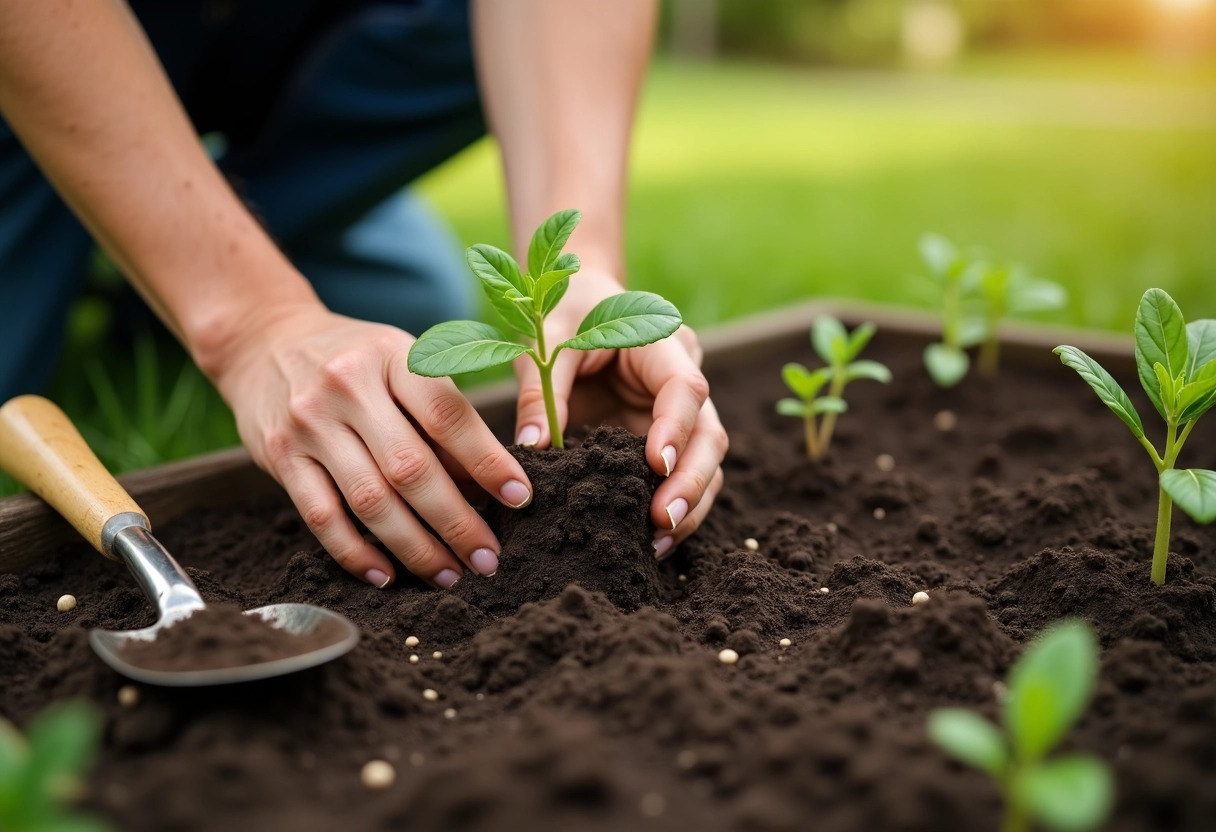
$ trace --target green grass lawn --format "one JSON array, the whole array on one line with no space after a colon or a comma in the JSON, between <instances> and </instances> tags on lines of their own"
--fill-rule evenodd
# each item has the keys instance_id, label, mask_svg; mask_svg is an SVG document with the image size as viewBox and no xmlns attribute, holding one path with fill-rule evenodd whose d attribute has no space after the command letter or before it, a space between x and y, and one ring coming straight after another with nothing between
<instances>
[{"instance_id":1,"label":"green grass lawn","mask_svg":"<svg viewBox=\"0 0 1216 832\"><path fill-rule=\"evenodd\" d=\"M1216 74L1209 63L1180 70L1122 56L1101 55L1090 60L1000 55L970 59L952 76L820 71L741 64L655 65L647 85L636 132L627 244L631 285L667 295L698 328L810 297L836 296L925 306L912 277L919 269L915 241L930 229L1023 263L1070 288L1073 305L1050 321L1128 331L1139 295L1151 285L1173 293L1189 317L1216 317ZM231 419L196 376L189 406L174 405L178 424L158 427L155 385L130 380L136 363L129 348L93 361L92 384L77 362L66 362L53 391L114 467L122 469L235 443ZM450 220L464 241L508 244L496 149L485 140L422 180L421 188ZM164 358L158 371L160 394L168 402L180 368ZM98 369L118 382L112 398L98 382Z\"/></svg>"}]
</instances>

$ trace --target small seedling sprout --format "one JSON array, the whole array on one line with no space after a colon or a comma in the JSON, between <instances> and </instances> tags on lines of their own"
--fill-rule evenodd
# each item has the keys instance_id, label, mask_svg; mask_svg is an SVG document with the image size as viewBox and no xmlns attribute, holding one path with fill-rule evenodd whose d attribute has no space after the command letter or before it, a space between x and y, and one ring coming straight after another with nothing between
<instances>
[{"instance_id":1,"label":"small seedling sprout","mask_svg":"<svg viewBox=\"0 0 1216 832\"><path fill-rule=\"evenodd\" d=\"M1006 694L1002 704L1003 729L969 710L949 708L932 711L926 728L931 739L951 756L988 774L997 783L1005 802L1004 832L1028 832L1033 821L1055 832L1084 832L1098 828L1109 814L1113 801L1113 780L1104 762L1090 755L1074 754L1045 759L1072 727L1089 703L1098 671L1098 645L1091 626L1075 618L1054 624L1028 647L1010 671Z\"/></svg>"},{"instance_id":2,"label":"small seedling sprout","mask_svg":"<svg viewBox=\"0 0 1216 832\"><path fill-rule=\"evenodd\" d=\"M1105 404L1125 423L1150 456L1158 473L1158 515L1151 573L1152 583L1163 586L1166 575L1172 508L1175 503L1200 524L1216 521L1216 471L1197 469L1175 469L1176 460L1199 418L1216 404L1216 320L1206 319L1185 323L1181 310L1165 291L1153 287L1142 296L1135 322L1135 356L1140 383L1166 424L1164 452L1159 452L1146 436L1141 418L1123 389L1103 367L1081 350L1064 344L1054 350L1064 364L1076 370Z\"/></svg>"},{"instance_id":3,"label":"small seedling sprout","mask_svg":"<svg viewBox=\"0 0 1216 832\"><path fill-rule=\"evenodd\" d=\"M597 304L582 321L575 336L547 350L543 323L568 290L570 278L581 266L578 256L561 251L582 217L578 210L562 210L549 217L534 234L528 252L526 273L509 254L491 245L477 244L466 250L467 261L494 309L514 332L533 342L534 346L518 343L493 325L472 321L452 321L439 324L424 332L410 348L407 362L410 371L422 376L439 377L484 370L507 363L526 353L538 367L553 448L563 448L563 438L558 423L552 380L552 367L561 350L625 349L653 343L674 333L683 321L674 305L652 292L628 291L610 297Z\"/></svg>"},{"instance_id":4,"label":"small seedling sprout","mask_svg":"<svg viewBox=\"0 0 1216 832\"><path fill-rule=\"evenodd\" d=\"M829 315L823 315L816 320L810 333L814 350L827 365L812 371L798 363L787 363L782 369L783 381L797 397L778 400L776 407L777 413L804 419L807 455L812 459L820 459L829 448L838 414L848 410L843 395L847 383L859 379L869 379L883 383L891 382L891 373L885 365L871 360L854 360L869 342L875 333L874 324L864 323L849 334L839 320ZM818 395L826 384L828 388L826 396Z\"/></svg>"},{"instance_id":5,"label":"small seedling sprout","mask_svg":"<svg viewBox=\"0 0 1216 832\"><path fill-rule=\"evenodd\" d=\"M46 832L69 829L73 832L104 832L110 828L99 821L73 813L70 803L79 795L83 778L92 761L101 730L101 720L92 708L82 703L70 702L51 706L36 717L29 726L25 737L11 724L0 718L0 828L8 832Z\"/></svg>"},{"instance_id":6,"label":"small seedling sprout","mask_svg":"<svg viewBox=\"0 0 1216 832\"><path fill-rule=\"evenodd\" d=\"M1031 276L1024 266L992 260L978 254L961 252L950 240L936 234L926 234L920 241L921 254L933 280L939 286L942 317L942 341L928 346L924 353L924 363L934 382L941 387L952 387L963 379L971 367L967 349L980 345L979 368L984 375L994 376L999 368L999 324L1006 316L1059 309L1067 303L1067 292L1063 287L1049 280Z\"/></svg>"}]
</instances>

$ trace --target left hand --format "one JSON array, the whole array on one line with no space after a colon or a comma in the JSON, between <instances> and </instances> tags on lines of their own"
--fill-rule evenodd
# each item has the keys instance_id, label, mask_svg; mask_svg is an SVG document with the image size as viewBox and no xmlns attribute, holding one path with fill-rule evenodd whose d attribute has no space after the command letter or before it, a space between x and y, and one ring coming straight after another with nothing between
<instances>
[{"instance_id":1,"label":"left hand","mask_svg":"<svg viewBox=\"0 0 1216 832\"><path fill-rule=\"evenodd\" d=\"M707 380L700 370L702 351L692 330L683 325L673 336L646 346L627 350L561 351L552 372L558 422L564 431L570 417L583 424L617 424L639 435L647 434L646 457L653 471L666 478L657 490L651 505L651 518L658 530L653 543L657 557L662 558L700 526L723 484L722 463L729 441L710 398ZM546 341L554 346L575 335L580 321L598 301L625 289L609 274L584 271L573 277L568 295L546 321ZM547 447L550 441L538 370L529 358L523 357L515 364L521 387L518 401L516 442Z\"/></svg>"}]
</instances>

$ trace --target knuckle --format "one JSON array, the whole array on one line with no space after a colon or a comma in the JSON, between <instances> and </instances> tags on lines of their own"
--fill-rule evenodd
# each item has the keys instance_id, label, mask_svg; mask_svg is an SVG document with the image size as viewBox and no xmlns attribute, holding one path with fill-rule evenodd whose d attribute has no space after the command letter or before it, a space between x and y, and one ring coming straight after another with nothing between
<instances>
[{"instance_id":1,"label":"knuckle","mask_svg":"<svg viewBox=\"0 0 1216 832\"><path fill-rule=\"evenodd\" d=\"M323 384L327 389L344 392L349 392L359 387L359 380L363 374L363 362L361 356L352 352L344 352L330 357L320 365L320 377Z\"/></svg>"},{"instance_id":2,"label":"knuckle","mask_svg":"<svg viewBox=\"0 0 1216 832\"><path fill-rule=\"evenodd\" d=\"M443 538L450 544L470 540L480 531L481 523L477 516L471 512L462 512L448 519L443 528Z\"/></svg>"},{"instance_id":3,"label":"knuckle","mask_svg":"<svg viewBox=\"0 0 1216 832\"><path fill-rule=\"evenodd\" d=\"M687 478L686 483L690 493L694 494L698 498L705 493L710 481L703 472L694 470L687 473Z\"/></svg>"},{"instance_id":4,"label":"knuckle","mask_svg":"<svg viewBox=\"0 0 1216 832\"><path fill-rule=\"evenodd\" d=\"M351 486L347 498L350 506L357 516L366 520L375 520L382 516L388 509L391 504L391 497L388 488L377 478L363 477Z\"/></svg>"},{"instance_id":5,"label":"knuckle","mask_svg":"<svg viewBox=\"0 0 1216 832\"><path fill-rule=\"evenodd\" d=\"M708 398L710 390L708 381L702 372L696 371L686 373L683 379L683 383L695 397L698 401L703 402Z\"/></svg>"},{"instance_id":6,"label":"knuckle","mask_svg":"<svg viewBox=\"0 0 1216 832\"><path fill-rule=\"evenodd\" d=\"M327 529L338 519L340 508L336 501L330 500L315 500L306 504L301 511L301 516L308 528L315 531Z\"/></svg>"},{"instance_id":7,"label":"knuckle","mask_svg":"<svg viewBox=\"0 0 1216 832\"><path fill-rule=\"evenodd\" d=\"M469 405L462 395L455 392L447 392L434 395L426 406L423 414L423 424L432 437L449 436L459 432L467 425L469 418Z\"/></svg>"},{"instance_id":8,"label":"knuckle","mask_svg":"<svg viewBox=\"0 0 1216 832\"><path fill-rule=\"evenodd\" d=\"M471 477L478 482L486 482L496 478L501 466L499 453L492 451L488 451L472 462L466 469Z\"/></svg>"},{"instance_id":9,"label":"knuckle","mask_svg":"<svg viewBox=\"0 0 1216 832\"><path fill-rule=\"evenodd\" d=\"M518 397L518 407L520 412L525 412L529 413L544 407L543 394L539 387L528 386L520 389Z\"/></svg>"},{"instance_id":10,"label":"knuckle","mask_svg":"<svg viewBox=\"0 0 1216 832\"><path fill-rule=\"evenodd\" d=\"M383 469L384 474L390 484L399 491L414 488L426 478L430 471L430 457L429 452L419 447L402 444L390 450Z\"/></svg>"},{"instance_id":11,"label":"knuckle","mask_svg":"<svg viewBox=\"0 0 1216 832\"><path fill-rule=\"evenodd\" d=\"M292 454L295 446L293 434L288 430L281 428L276 428L267 432L264 438L265 453L270 463L275 469Z\"/></svg>"},{"instance_id":12,"label":"knuckle","mask_svg":"<svg viewBox=\"0 0 1216 832\"><path fill-rule=\"evenodd\" d=\"M414 574L421 576L428 576L437 570L433 568L436 560L436 553L433 546L427 539L412 539L400 551L395 553L407 570Z\"/></svg>"},{"instance_id":13,"label":"knuckle","mask_svg":"<svg viewBox=\"0 0 1216 832\"><path fill-rule=\"evenodd\" d=\"M287 415L293 425L299 428L309 428L320 419L323 408L321 397L311 391L292 393L287 402Z\"/></svg>"}]
</instances>

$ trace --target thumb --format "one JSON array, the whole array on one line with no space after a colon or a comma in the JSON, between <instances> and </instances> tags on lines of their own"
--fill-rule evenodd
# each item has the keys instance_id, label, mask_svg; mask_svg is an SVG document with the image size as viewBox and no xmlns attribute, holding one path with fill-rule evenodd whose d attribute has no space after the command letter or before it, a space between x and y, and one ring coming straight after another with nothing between
<instances>
[{"instance_id":1,"label":"thumb","mask_svg":"<svg viewBox=\"0 0 1216 832\"><path fill-rule=\"evenodd\" d=\"M517 408L516 444L544 447L551 445L551 435L542 386L540 370L532 359L525 355L518 358L515 367L520 386ZM577 372L577 360L579 356L568 350L558 356L552 368L551 378L558 429L564 432L568 416L568 402Z\"/></svg>"}]
</instances>

